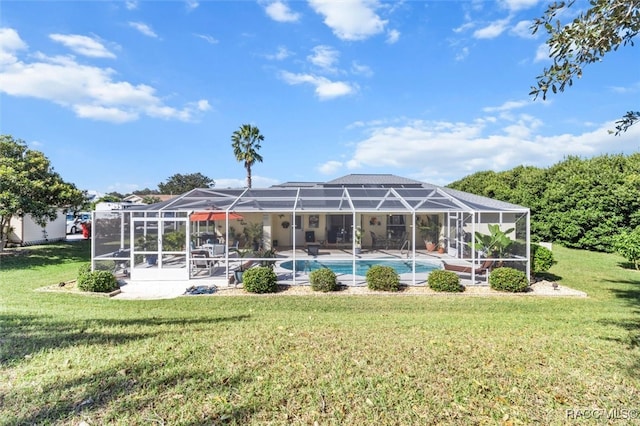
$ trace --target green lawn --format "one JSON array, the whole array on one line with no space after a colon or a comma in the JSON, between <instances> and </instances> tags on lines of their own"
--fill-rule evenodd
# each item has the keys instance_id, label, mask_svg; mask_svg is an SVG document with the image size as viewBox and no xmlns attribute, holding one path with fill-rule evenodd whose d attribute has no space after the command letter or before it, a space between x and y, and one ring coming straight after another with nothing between
<instances>
[{"instance_id":1,"label":"green lawn","mask_svg":"<svg viewBox=\"0 0 640 426\"><path fill-rule=\"evenodd\" d=\"M573 424L566 410L591 409L616 409L616 424L640 424L640 419L622 419L640 407L640 272L622 268L622 258L612 255L554 248L558 264L550 271L564 285L588 292L589 298L436 296L344 296L184 297L172 300L141 301L119 300L58 292L38 292L34 289L74 278L79 264L88 259L89 246L83 242L25 249L28 255L0 257L0 425L45 424L133 424L200 425L223 424L392 424Z\"/></svg>"}]
</instances>

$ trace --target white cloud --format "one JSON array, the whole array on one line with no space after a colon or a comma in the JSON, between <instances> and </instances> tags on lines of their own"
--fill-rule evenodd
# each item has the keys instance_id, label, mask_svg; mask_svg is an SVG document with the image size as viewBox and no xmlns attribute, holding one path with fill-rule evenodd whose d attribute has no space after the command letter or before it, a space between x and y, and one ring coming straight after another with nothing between
<instances>
[{"instance_id":1,"label":"white cloud","mask_svg":"<svg viewBox=\"0 0 640 426\"><path fill-rule=\"evenodd\" d=\"M477 30L473 33L473 37L480 39L491 39L497 37L504 32L508 25L509 21L508 19L501 19L503 20L498 20L491 23L485 27Z\"/></svg>"},{"instance_id":2,"label":"white cloud","mask_svg":"<svg viewBox=\"0 0 640 426\"><path fill-rule=\"evenodd\" d=\"M480 118L471 122L455 122L408 120L391 124L367 124L362 130L366 136L356 143L353 155L343 163L353 169L395 168L399 170L419 170L414 178L437 184L446 184L480 170L506 170L522 164L544 167L559 161L568 155L591 156L634 145L640 136L640 126L632 127L625 135L614 137L607 132L615 126L614 122L603 123L582 133L547 136L541 134L542 120L524 113L510 118ZM515 107L506 102L502 109L511 109Z\"/></svg>"},{"instance_id":3,"label":"white cloud","mask_svg":"<svg viewBox=\"0 0 640 426\"><path fill-rule=\"evenodd\" d=\"M266 55L266 58L270 60L276 60L278 61L283 60L287 58L292 55L292 51L291 53L287 48L283 46L279 46L276 53L274 54Z\"/></svg>"},{"instance_id":4,"label":"white cloud","mask_svg":"<svg viewBox=\"0 0 640 426\"><path fill-rule=\"evenodd\" d=\"M534 35L531 30L532 21L528 20L524 20L517 23L510 29L510 33L516 36L527 39L532 39L537 38L538 34Z\"/></svg>"},{"instance_id":5,"label":"white cloud","mask_svg":"<svg viewBox=\"0 0 640 426\"><path fill-rule=\"evenodd\" d=\"M376 13L376 9L380 6L376 0L346 0L338 2L331 0L309 0L309 3L316 13L324 16L324 22L333 32L339 39L353 41L366 39L372 36L383 32L387 21L381 19Z\"/></svg>"},{"instance_id":6,"label":"white cloud","mask_svg":"<svg viewBox=\"0 0 640 426\"><path fill-rule=\"evenodd\" d=\"M215 184L215 188L242 188L246 187L246 178L214 178ZM252 177L252 188L264 188L272 186L281 182L277 180L253 174Z\"/></svg>"},{"instance_id":7,"label":"white cloud","mask_svg":"<svg viewBox=\"0 0 640 426\"><path fill-rule=\"evenodd\" d=\"M610 86L609 89L614 92L617 93L621 94L636 93L640 90L640 82L635 82L637 83L631 84L627 87L615 86Z\"/></svg>"},{"instance_id":8,"label":"white cloud","mask_svg":"<svg viewBox=\"0 0 640 426\"><path fill-rule=\"evenodd\" d=\"M399 40L400 36L400 32L398 30L392 29L394 30L389 30L387 33L387 38L386 43L390 44L394 44Z\"/></svg>"},{"instance_id":9,"label":"white cloud","mask_svg":"<svg viewBox=\"0 0 640 426\"><path fill-rule=\"evenodd\" d=\"M548 45L546 44L542 44L538 46L538 47L535 54L534 61L535 62L547 61L550 60L550 50Z\"/></svg>"},{"instance_id":10,"label":"white cloud","mask_svg":"<svg viewBox=\"0 0 640 426\"><path fill-rule=\"evenodd\" d=\"M158 36L151 28L151 27L144 23L140 22L128 22L129 26L135 29L144 35L154 38L158 38Z\"/></svg>"},{"instance_id":11,"label":"white cloud","mask_svg":"<svg viewBox=\"0 0 640 426\"><path fill-rule=\"evenodd\" d=\"M211 107L208 101L209 100L200 100L196 102L195 106L196 106L198 110L203 111L207 111L211 109Z\"/></svg>"},{"instance_id":12,"label":"white cloud","mask_svg":"<svg viewBox=\"0 0 640 426\"><path fill-rule=\"evenodd\" d=\"M339 52L329 46L324 45L320 45L313 48L313 55L307 56L307 59L313 64L321 69L326 72L336 72L334 65L338 60L339 56Z\"/></svg>"},{"instance_id":13,"label":"white cloud","mask_svg":"<svg viewBox=\"0 0 640 426\"><path fill-rule=\"evenodd\" d=\"M297 74L285 71L280 73L280 77L287 83L291 85L305 84L309 84L315 87L316 96L321 100L327 100L356 93L358 89L357 85L353 85L349 83L340 81L332 81L324 77L312 75L313 74Z\"/></svg>"},{"instance_id":14,"label":"white cloud","mask_svg":"<svg viewBox=\"0 0 640 426\"><path fill-rule=\"evenodd\" d=\"M103 44L96 40L87 36L79 35L49 34L49 38L64 45L76 53L79 54L90 57L103 58L115 58L116 56L106 48Z\"/></svg>"},{"instance_id":15,"label":"white cloud","mask_svg":"<svg viewBox=\"0 0 640 426\"><path fill-rule=\"evenodd\" d=\"M453 29L453 32L458 33L466 32L468 30L472 29L475 25L475 23L473 22L466 22L460 26Z\"/></svg>"},{"instance_id":16,"label":"white cloud","mask_svg":"<svg viewBox=\"0 0 640 426\"><path fill-rule=\"evenodd\" d=\"M465 59L469 54L469 48L465 46L466 47L463 47L456 53L455 58L456 61L461 61Z\"/></svg>"},{"instance_id":17,"label":"white cloud","mask_svg":"<svg viewBox=\"0 0 640 426\"><path fill-rule=\"evenodd\" d=\"M487 107L483 108L483 112L500 112L509 111L521 108L530 104L530 102L526 101L508 101L497 107Z\"/></svg>"},{"instance_id":18,"label":"white cloud","mask_svg":"<svg viewBox=\"0 0 640 426\"><path fill-rule=\"evenodd\" d=\"M185 3L188 11L190 11L194 10L199 7L199 2L196 0L186 0Z\"/></svg>"},{"instance_id":19,"label":"white cloud","mask_svg":"<svg viewBox=\"0 0 640 426\"><path fill-rule=\"evenodd\" d=\"M352 73L358 75L362 75L366 77L372 77L374 73L373 72L369 66L364 65L360 64L356 61L352 61L351 71Z\"/></svg>"},{"instance_id":20,"label":"white cloud","mask_svg":"<svg viewBox=\"0 0 640 426\"><path fill-rule=\"evenodd\" d=\"M501 0L500 2L502 7L506 8L510 11L517 11L527 9L532 7L536 5L541 0Z\"/></svg>"},{"instance_id":21,"label":"white cloud","mask_svg":"<svg viewBox=\"0 0 640 426\"><path fill-rule=\"evenodd\" d=\"M135 120L142 115L186 121L191 121L201 112L210 109L207 100L201 100L179 109L165 105L155 93L155 89L145 84L134 84L124 81L115 81L116 71L110 68L102 68L78 63L75 58L67 56L48 56L39 52L33 54L31 63L20 60L16 55L17 51L26 49L26 45L14 30L3 29L0 33L0 58L5 58L0 64L0 92L11 96L36 98L49 101L74 111L78 117L118 123Z\"/></svg>"},{"instance_id":22,"label":"white cloud","mask_svg":"<svg viewBox=\"0 0 640 426\"><path fill-rule=\"evenodd\" d=\"M300 13L292 12L288 5L284 1L277 0L269 3L265 7L265 11L270 18L278 22L297 22L300 18Z\"/></svg>"},{"instance_id":23,"label":"white cloud","mask_svg":"<svg viewBox=\"0 0 640 426\"><path fill-rule=\"evenodd\" d=\"M125 5L126 9L130 10L134 10L137 9L138 5L138 1L136 0L126 0L125 3Z\"/></svg>"},{"instance_id":24,"label":"white cloud","mask_svg":"<svg viewBox=\"0 0 640 426\"><path fill-rule=\"evenodd\" d=\"M318 166L318 171L323 174L328 175L333 175L335 174L344 166L342 162L332 160L324 163Z\"/></svg>"},{"instance_id":25,"label":"white cloud","mask_svg":"<svg viewBox=\"0 0 640 426\"><path fill-rule=\"evenodd\" d=\"M0 28L0 65L5 64L10 64L16 62L17 60L16 54L20 51L28 48L27 44L21 39L16 31L10 28Z\"/></svg>"},{"instance_id":26,"label":"white cloud","mask_svg":"<svg viewBox=\"0 0 640 426\"><path fill-rule=\"evenodd\" d=\"M200 38L206 41L207 43L212 44L218 44L219 42L218 40L213 37L209 35L203 34L194 34L195 36Z\"/></svg>"}]
</instances>

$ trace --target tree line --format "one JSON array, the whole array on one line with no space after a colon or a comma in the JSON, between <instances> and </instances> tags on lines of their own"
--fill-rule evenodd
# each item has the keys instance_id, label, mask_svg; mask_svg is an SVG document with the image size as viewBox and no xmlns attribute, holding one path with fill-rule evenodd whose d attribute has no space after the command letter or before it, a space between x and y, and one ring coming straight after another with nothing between
<instances>
[{"instance_id":1,"label":"tree line","mask_svg":"<svg viewBox=\"0 0 640 426\"><path fill-rule=\"evenodd\" d=\"M534 241L553 241L569 247L608 252L615 250L620 235L625 233L640 232L640 152L630 155L605 155L589 158L571 156L547 168L519 166L507 171L500 172L486 171L478 172L452 183L448 187L528 207L531 211L531 234Z\"/></svg>"}]
</instances>

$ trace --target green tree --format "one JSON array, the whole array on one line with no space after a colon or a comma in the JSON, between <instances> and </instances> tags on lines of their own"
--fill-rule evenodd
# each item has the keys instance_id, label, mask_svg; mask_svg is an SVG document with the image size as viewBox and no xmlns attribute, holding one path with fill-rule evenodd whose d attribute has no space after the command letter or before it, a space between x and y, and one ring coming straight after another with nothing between
<instances>
[{"instance_id":1,"label":"green tree","mask_svg":"<svg viewBox=\"0 0 640 426\"><path fill-rule=\"evenodd\" d=\"M616 236L614 239L614 247L615 251L624 257L628 261L633 263L636 269L640 271L640 226L631 231L624 231Z\"/></svg>"},{"instance_id":2,"label":"green tree","mask_svg":"<svg viewBox=\"0 0 640 426\"><path fill-rule=\"evenodd\" d=\"M181 194L197 188L212 188L215 184L214 180L200 173L193 173L184 175L180 174L176 174L167 179L166 183L161 183L157 185L161 194Z\"/></svg>"},{"instance_id":3,"label":"green tree","mask_svg":"<svg viewBox=\"0 0 640 426\"><path fill-rule=\"evenodd\" d=\"M161 200L159 197L151 195L146 195L142 198L142 202L145 204L152 204L160 202Z\"/></svg>"},{"instance_id":4,"label":"green tree","mask_svg":"<svg viewBox=\"0 0 640 426\"><path fill-rule=\"evenodd\" d=\"M144 195L159 195L160 193L160 191L156 189L144 188L145 189L133 191L132 194L143 196Z\"/></svg>"},{"instance_id":5,"label":"green tree","mask_svg":"<svg viewBox=\"0 0 640 426\"><path fill-rule=\"evenodd\" d=\"M572 156L546 169L540 169L520 166L504 172L479 172L452 183L449 187L529 207L531 211L531 230L533 240L554 241L570 247L601 251L613 251L613 237L624 229L630 231L640 225L640 152L629 156L619 155L607 155L584 159Z\"/></svg>"},{"instance_id":6,"label":"green tree","mask_svg":"<svg viewBox=\"0 0 640 426\"><path fill-rule=\"evenodd\" d=\"M574 78L582 78L583 67L594 62L600 62L608 52L617 50L620 46L633 45L633 39L640 31L640 0L592 0L588 9L566 24L562 24L559 18L562 12L574 5L575 0L554 2L548 7L542 17L535 20L532 29L534 35L541 27L545 29L548 35L547 43L553 63L549 68L545 68L542 75L537 77L537 86L532 86L530 94L536 98L541 95L545 100L549 89L554 93L563 92L566 86L572 86ZM616 124L616 135L625 131L640 119L640 111L629 111Z\"/></svg>"},{"instance_id":7,"label":"green tree","mask_svg":"<svg viewBox=\"0 0 640 426\"><path fill-rule=\"evenodd\" d=\"M244 166L247 171L247 187L252 188L252 178L251 169L255 162L263 162L263 157L257 152L261 147L261 142L265 139L257 127L247 124L243 124L240 128L233 133L231 138L233 151L237 161L244 163Z\"/></svg>"},{"instance_id":8,"label":"green tree","mask_svg":"<svg viewBox=\"0 0 640 426\"><path fill-rule=\"evenodd\" d=\"M49 161L42 152L29 149L24 141L16 139L9 135L0 135L0 241L6 240L11 217L29 215L41 226L45 226L47 221L56 219L58 208L77 210L86 202L86 195L72 184L63 181L60 175L54 171Z\"/></svg>"}]
</instances>

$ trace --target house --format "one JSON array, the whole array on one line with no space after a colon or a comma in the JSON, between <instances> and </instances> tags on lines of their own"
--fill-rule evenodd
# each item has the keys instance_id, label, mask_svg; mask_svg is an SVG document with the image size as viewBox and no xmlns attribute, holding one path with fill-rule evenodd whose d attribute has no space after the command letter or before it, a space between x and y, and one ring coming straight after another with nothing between
<instances>
[{"instance_id":1,"label":"house","mask_svg":"<svg viewBox=\"0 0 640 426\"><path fill-rule=\"evenodd\" d=\"M102 211L117 210L129 208L133 206L140 205L146 205L143 201L145 196L131 194L124 198L119 202L101 202L96 204L96 211ZM176 197L175 195L161 194L153 194L151 196L160 200L161 201L166 201Z\"/></svg>"},{"instance_id":2,"label":"house","mask_svg":"<svg viewBox=\"0 0 640 426\"><path fill-rule=\"evenodd\" d=\"M476 264L484 254L473 245L475 232L488 233L489 224L514 229L512 250L500 261L529 272L529 208L389 174L351 174L326 182L287 182L267 188L216 189L212 188L195 189L166 201L150 205L132 206L120 212L111 212L96 216L94 227L93 267L102 262L115 261L126 266L133 280L192 280L190 264L193 253L188 248L212 242L249 248L253 246L277 250L281 264L291 268L294 283L299 275L297 259L315 259L322 252L346 263L349 279L355 285L356 266L364 259L383 263L400 258L411 271L402 278L414 284L425 280L427 275L417 274L416 261L439 260L438 255ZM223 259L218 259L224 267L219 276L225 281L232 264L228 249ZM149 255L159 260L152 265L142 262ZM435 252L437 245L443 253Z\"/></svg>"}]
</instances>

